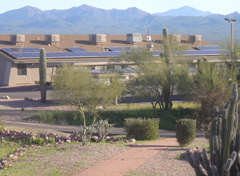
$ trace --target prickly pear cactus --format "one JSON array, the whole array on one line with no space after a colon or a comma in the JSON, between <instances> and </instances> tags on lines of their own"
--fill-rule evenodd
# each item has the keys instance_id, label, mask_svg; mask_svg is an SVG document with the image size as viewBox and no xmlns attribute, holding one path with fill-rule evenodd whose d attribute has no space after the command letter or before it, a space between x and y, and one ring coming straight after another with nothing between
<instances>
[{"instance_id":1,"label":"prickly pear cactus","mask_svg":"<svg viewBox=\"0 0 240 176\"><path fill-rule=\"evenodd\" d=\"M226 104L220 111L218 107L214 107L211 121L210 142L210 159L208 159L206 150L193 152L194 154L189 151L187 152L187 156L190 164L195 170L197 176L207 176L205 175L214 176L240 176L240 150L239 152L240 146L240 134L237 129L238 129L238 103L239 99L238 90L237 84L233 84L232 97L228 100Z\"/></svg>"}]
</instances>

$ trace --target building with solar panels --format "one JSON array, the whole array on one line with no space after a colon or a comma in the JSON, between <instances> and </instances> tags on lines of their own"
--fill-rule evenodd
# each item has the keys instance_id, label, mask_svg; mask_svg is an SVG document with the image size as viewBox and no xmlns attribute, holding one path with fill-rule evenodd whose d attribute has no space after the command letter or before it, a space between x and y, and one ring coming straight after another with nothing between
<instances>
[{"instance_id":1,"label":"building with solar panels","mask_svg":"<svg viewBox=\"0 0 240 176\"><path fill-rule=\"evenodd\" d=\"M0 35L0 86L8 86L31 85L39 81L39 53L41 48L46 49L47 67L47 81L51 81L52 76L60 65L64 63L68 63L76 65L87 65L93 74L99 74L104 72L104 70L113 69L117 69L129 74L134 72L128 65L123 65L109 64L109 61L115 58L119 58L123 52L132 49L146 48L150 45L160 45L162 40L162 35L151 35L151 41L142 40L136 43L131 43L126 39L126 35L106 35L106 41L104 37L104 42L98 42L93 44L89 39L89 35L56 35L58 34L50 35L38 35L36 34L32 35L15 35L11 37L13 35ZM220 55L220 49L216 46L211 46L211 44L203 40L198 46L189 43L189 48L184 53L184 57L194 63L198 58L207 57L214 59L218 59ZM162 51L158 50L157 47L153 47L152 51L151 51L154 57L158 57ZM189 41L189 36L187 35L181 35L181 40ZM146 38L146 35L142 35L141 38Z\"/></svg>"}]
</instances>

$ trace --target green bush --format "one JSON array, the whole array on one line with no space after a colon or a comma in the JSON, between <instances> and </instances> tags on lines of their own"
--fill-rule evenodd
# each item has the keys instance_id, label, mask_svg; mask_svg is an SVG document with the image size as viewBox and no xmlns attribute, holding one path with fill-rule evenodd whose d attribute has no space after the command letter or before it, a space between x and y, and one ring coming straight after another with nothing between
<instances>
[{"instance_id":1,"label":"green bush","mask_svg":"<svg viewBox=\"0 0 240 176\"><path fill-rule=\"evenodd\" d=\"M4 129L5 125L1 120L1 115L0 117L0 131Z\"/></svg>"},{"instance_id":2,"label":"green bush","mask_svg":"<svg viewBox=\"0 0 240 176\"><path fill-rule=\"evenodd\" d=\"M35 137L37 138L33 140L33 139L29 141L32 141L32 143L38 145L42 146L43 145L43 141L42 138L38 137Z\"/></svg>"},{"instance_id":3,"label":"green bush","mask_svg":"<svg viewBox=\"0 0 240 176\"><path fill-rule=\"evenodd\" d=\"M190 119L181 119L177 121L176 126L176 136L177 140L181 147L182 146L186 146L192 142L195 139L196 135L196 120Z\"/></svg>"},{"instance_id":4,"label":"green bush","mask_svg":"<svg viewBox=\"0 0 240 176\"><path fill-rule=\"evenodd\" d=\"M0 131L4 129L5 125L4 123L0 121Z\"/></svg>"},{"instance_id":5,"label":"green bush","mask_svg":"<svg viewBox=\"0 0 240 176\"><path fill-rule=\"evenodd\" d=\"M157 114L154 114L152 107L139 109L119 110L115 111L111 110L102 112L103 111L99 111L100 116L102 120L107 120L111 124L116 124L113 126L118 127L123 127L124 125L125 119L130 118L135 118L144 117L155 118L160 119L159 128L160 129L171 130L175 130L176 122L176 120L189 118L187 119L196 119L197 108L193 107L187 108L188 107L183 107L179 106L181 107L175 107L165 116L160 112L162 111L157 111ZM31 113L31 118L44 123L57 124L82 125L83 125L83 121L80 113L75 111L70 112L62 111L39 111L39 112L32 114ZM92 124L92 120L93 118L90 113L86 113L87 126L91 124Z\"/></svg>"},{"instance_id":6,"label":"green bush","mask_svg":"<svg viewBox=\"0 0 240 176\"><path fill-rule=\"evenodd\" d=\"M130 138L134 138L137 140L152 140L157 138L158 130L159 119L154 118L150 119L134 118L127 118L129 119L125 119L125 122L124 127L127 132L127 137Z\"/></svg>"},{"instance_id":7,"label":"green bush","mask_svg":"<svg viewBox=\"0 0 240 176\"><path fill-rule=\"evenodd\" d=\"M47 143L50 143L55 144L55 138L48 138L47 141Z\"/></svg>"}]
</instances>

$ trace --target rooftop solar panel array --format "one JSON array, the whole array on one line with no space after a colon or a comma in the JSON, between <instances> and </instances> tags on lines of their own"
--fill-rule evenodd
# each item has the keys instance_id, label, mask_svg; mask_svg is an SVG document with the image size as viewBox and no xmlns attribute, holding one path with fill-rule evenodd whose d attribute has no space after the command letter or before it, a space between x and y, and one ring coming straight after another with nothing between
<instances>
[{"instance_id":1,"label":"rooftop solar panel array","mask_svg":"<svg viewBox=\"0 0 240 176\"><path fill-rule=\"evenodd\" d=\"M226 50L186 50L183 54L183 55L188 56L202 55L207 56L215 55L228 54L229 52L229 51L225 49Z\"/></svg>"},{"instance_id":2,"label":"rooftop solar panel array","mask_svg":"<svg viewBox=\"0 0 240 176\"><path fill-rule=\"evenodd\" d=\"M122 52L125 48L125 50L129 50L130 48L139 49L138 47L110 47L109 48L109 49L114 52L90 52L86 51L79 47L71 47L67 48L70 52L47 52L46 55L47 58L89 58L100 57L98 58L105 57L120 57ZM39 54L40 50L39 48L2 48L1 51L10 57L14 59L34 59L39 58ZM204 55L206 56L226 54L229 54L229 50L223 49L218 49L218 46L201 46L199 50L188 50L184 51L183 55L188 56ZM159 56L162 51L154 51L152 52L153 56Z\"/></svg>"},{"instance_id":3,"label":"rooftop solar panel array","mask_svg":"<svg viewBox=\"0 0 240 176\"><path fill-rule=\"evenodd\" d=\"M87 50L82 49L84 48L76 47L68 47L67 50L71 52L82 52Z\"/></svg>"},{"instance_id":4,"label":"rooftop solar panel array","mask_svg":"<svg viewBox=\"0 0 240 176\"><path fill-rule=\"evenodd\" d=\"M83 58L83 57L85 58L90 57L88 58L95 57L119 57L121 54L121 52L47 52L46 54L46 58ZM4 51L5 53L6 54L14 59L34 59L39 58L39 52L8 52Z\"/></svg>"},{"instance_id":5,"label":"rooftop solar panel array","mask_svg":"<svg viewBox=\"0 0 240 176\"><path fill-rule=\"evenodd\" d=\"M139 47L108 47L109 50L115 52L130 51L128 50L135 49L139 49Z\"/></svg>"},{"instance_id":6,"label":"rooftop solar panel array","mask_svg":"<svg viewBox=\"0 0 240 176\"><path fill-rule=\"evenodd\" d=\"M219 46L215 45L207 45L209 46L206 45L204 46L202 46L196 47L200 50L219 50L220 49Z\"/></svg>"},{"instance_id":7,"label":"rooftop solar panel array","mask_svg":"<svg viewBox=\"0 0 240 176\"><path fill-rule=\"evenodd\" d=\"M11 52L35 52L39 53L40 51L40 49L38 48L2 48L2 50L8 53Z\"/></svg>"}]
</instances>

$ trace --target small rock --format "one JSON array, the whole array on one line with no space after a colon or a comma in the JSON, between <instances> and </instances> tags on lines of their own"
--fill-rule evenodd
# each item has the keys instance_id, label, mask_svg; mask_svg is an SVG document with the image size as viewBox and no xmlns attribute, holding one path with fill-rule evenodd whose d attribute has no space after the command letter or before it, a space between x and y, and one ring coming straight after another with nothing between
<instances>
[{"instance_id":1,"label":"small rock","mask_svg":"<svg viewBox=\"0 0 240 176\"><path fill-rule=\"evenodd\" d=\"M135 143L137 141L133 138L131 139L129 139L128 142L131 143Z\"/></svg>"},{"instance_id":2,"label":"small rock","mask_svg":"<svg viewBox=\"0 0 240 176\"><path fill-rule=\"evenodd\" d=\"M4 165L8 163L8 160L3 160L1 161L2 165Z\"/></svg>"},{"instance_id":3,"label":"small rock","mask_svg":"<svg viewBox=\"0 0 240 176\"><path fill-rule=\"evenodd\" d=\"M13 159L14 155L12 154L11 153L9 157L12 159Z\"/></svg>"},{"instance_id":4,"label":"small rock","mask_svg":"<svg viewBox=\"0 0 240 176\"><path fill-rule=\"evenodd\" d=\"M71 140L66 140L67 143L71 143Z\"/></svg>"},{"instance_id":5,"label":"small rock","mask_svg":"<svg viewBox=\"0 0 240 176\"><path fill-rule=\"evenodd\" d=\"M110 139L110 137L108 136L106 136L105 139Z\"/></svg>"},{"instance_id":6,"label":"small rock","mask_svg":"<svg viewBox=\"0 0 240 176\"><path fill-rule=\"evenodd\" d=\"M17 160L18 158L19 157L14 155L12 158L12 160Z\"/></svg>"},{"instance_id":7,"label":"small rock","mask_svg":"<svg viewBox=\"0 0 240 176\"><path fill-rule=\"evenodd\" d=\"M91 139L92 142L97 142L98 138L97 136L92 136Z\"/></svg>"}]
</instances>

